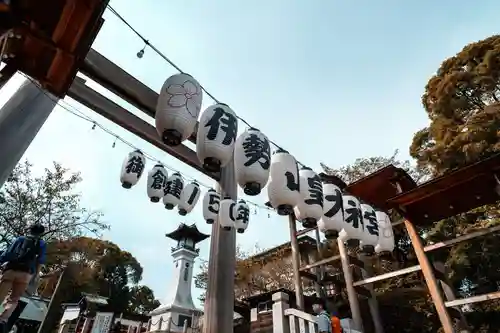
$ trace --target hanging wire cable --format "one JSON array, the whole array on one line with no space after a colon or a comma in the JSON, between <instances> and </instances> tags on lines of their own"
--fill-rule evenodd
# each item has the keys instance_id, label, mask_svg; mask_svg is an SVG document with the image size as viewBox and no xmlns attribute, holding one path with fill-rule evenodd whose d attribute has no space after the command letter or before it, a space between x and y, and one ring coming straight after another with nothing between
<instances>
[{"instance_id":1,"label":"hanging wire cable","mask_svg":"<svg viewBox=\"0 0 500 333\"><path fill-rule=\"evenodd\" d=\"M116 147L116 142L120 142L134 150L140 150L147 159L162 164L164 167L172 172L176 172L182 175L183 178L187 180L197 182L199 185L208 189L212 188L211 186L199 181L195 178L170 166L154 156L146 152L107 128L92 118L86 115L80 110L66 101L64 100L57 100L40 87L29 77L23 74L22 75L36 85L39 90L64 110L77 117L92 124L92 131L98 128L114 138L112 148ZM262 209L268 211L268 212L273 210L268 207L248 200L244 200L257 209Z\"/></svg>"},{"instance_id":2,"label":"hanging wire cable","mask_svg":"<svg viewBox=\"0 0 500 333\"><path fill-rule=\"evenodd\" d=\"M109 11L117 17L123 23L139 38L149 47L162 58L180 73L186 73L170 59L163 53L157 48L147 39L140 33L120 14L111 6L109 4L108 7ZM218 99L205 88L201 85L200 85L203 92L208 96L216 103L220 103ZM236 117L248 127L253 127L252 125L240 116L236 115ZM269 139L269 142L277 148L281 150L286 150L273 141ZM304 166L304 164L297 160L297 163L302 166ZM143 48L139 53L144 50ZM144 54L144 52L141 53Z\"/></svg>"}]
</instances>

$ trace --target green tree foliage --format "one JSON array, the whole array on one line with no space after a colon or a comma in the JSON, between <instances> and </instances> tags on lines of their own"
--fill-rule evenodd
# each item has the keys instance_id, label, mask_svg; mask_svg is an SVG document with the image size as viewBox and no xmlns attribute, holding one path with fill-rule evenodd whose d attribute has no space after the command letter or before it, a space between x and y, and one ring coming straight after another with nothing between
<instances>
[{"instance_id":1,"label":"green tree foliage","mask_svg":"<svg viewBox=\"0 0 500 333\"><path fill-rule=\"evenodd\" d=\"M430 169L434 175L440 175L455 169L478 161L500 151L500 35L496 35L466 46L456 55L445 60L427 84L421 100L430 120L430 125L415 134L410 150L411 155L415 158L420 166ZM435 256L446 262L449 277L456 288L460 288L463 296L486 293L499 290L500 272L500 245L493 235L470 242L460 244ZM429 235L429 240L436 241L454 237L471 231L500 223L500 205L496 204L478 208L474 210L436 223ZM500 326L500 320L490 321L486 319L500 318L500 302L491 302L472 306L475 311L469 315L476 331Z\"/></svg>"},{"instance_id":2,"label":"green tree foliage","mask_svg":"<svg viewBox=\"0 0 500 333\"><path fill-rule=\"evenodd\" d=\"M41 176L33 176L32 165L27 161L18 164L0 191L1 200L0 205L0 248L6 246L16 237L25 233L30 224L37 222L44 225L46 229L44 237L48 241L58 239L63 240L89 233L98 234L109 227L101 221L102 213L83 208L80 203L81 195L75 192L75 188L82 180L78 173L73 173L56 162L51 169L46 169Z\"/></svg>"},{"instance_id":3,"label":"green tree foliage","mask_svg":"<svg viewBox=\"0 0 500 333\"><path fill-rule=\"evenodd\" d=\"M143 270L139 262L128 252L122 250L114 243L98 239L86 237L79 237L63 241L55 241L48 243L48 250L47 263L43 270L47 272L54 272L71 262L68 282L65 287L66 301L78 301L82 292L101 295L108 298L110 309L119 313L146 313L159 306L159 302L155 299L151 289L142 285L138 285L142 277ZM58 275L54 275L46 279L40 288L42 293L47 296L53 293Z\"/></svg>"}]
</instances>

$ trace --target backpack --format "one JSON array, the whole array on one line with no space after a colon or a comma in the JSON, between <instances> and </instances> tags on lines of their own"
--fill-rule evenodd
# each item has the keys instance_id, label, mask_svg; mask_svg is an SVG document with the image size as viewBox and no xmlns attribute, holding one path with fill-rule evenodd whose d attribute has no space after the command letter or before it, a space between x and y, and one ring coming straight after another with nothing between
<instances>
[{"instance_id":1,"label":"backpack","mask_svg":"<svg viewBox=\"0 0 500 333\"><path fill-rule=\"evenodd\" d=\"M7 263L4 270L11 270L23 272L30 272L33 265L35 261L39 255L41 250L40 244L40 240L32 237L24 237L23 239L17 247L13 249L12 257Z\"/></svg>"},{"instance_id":2,"label":"backpack","mask_svg":"<svg viewBox=\"0 0 500 333\"><path fill-rule=\"evenodd\" d=\"M334 316L332 316L331 319L332 333L342 333L343 331L340 320L338 317Z\"/></svg>"}]
</instances>

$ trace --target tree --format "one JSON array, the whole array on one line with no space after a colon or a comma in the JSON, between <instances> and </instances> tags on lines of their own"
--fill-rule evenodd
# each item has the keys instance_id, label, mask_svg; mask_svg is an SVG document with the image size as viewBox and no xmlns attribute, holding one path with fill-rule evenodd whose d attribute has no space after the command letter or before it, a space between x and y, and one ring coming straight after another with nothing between
<instances>
[{"instance_id":1,"label":"tree","mask_svg":"<svg viewBox=\"0 0 500 333\"><path fill-rule=\"evenodd\" d=\"M47 263L43 269L44 272L54 272L71 263L68 281L72 282L65 286L66 302L79 301L82 292L101 295L108 298L109 306L114 312L123 313L131 312L136 313L146 313L160 305L155 298L152 290L146 286L138 285L142 277L143 270L139 262L128 252L122 250L114 243L98 239L86 237L80 237L62 241L55 241L48 243ZM53 293L55 285L54 281L58 280L58 275L54 274L48 277L40 287L42 295L48 296Z\"/></svg>"},{"instance_id":2,"label":"tree","mask_svg":"<svg viewBox=\"0 0 500 333\"><path fill-rule=\"evenodd\" d=\"M416 133L409 151L421 166L430 169L434 175L440 175L455 169L478 161L500 152L500 81L500 35L496 35L465 46L460 52L444 61L435 74L427 83L421 100L430 120L429 126ZM500 245L493 235L469 242L459 244L448 250L435 255L446 262L449 277L456 288L460 289L463 296L486 293L499 290L500 272ZM470 231L500 223L500 205L496 204L483 207L437 222L429 234L429 240L436 241L452 238ZM499 318L500 302L475 304L474 309L483 312L479 317L477 312L469 316L476 331L500 326Z\"/></svg>"},{"instance_id":3,"label":"tree","mask_svg":"<svg viewBox=\"0 0 500 333\"><path fill-rule=\"evenodd\" d=\"M35 177L32 172L32 164L26 161L17 165L0 192L1 199L0 204L0 246L6 247L16 237L25 233L29 225L36 223L42 223L46 229L44 237L47 241L56 240L62 240L88 233L97 234L109 227L101 221L102 214L97 211L92 211L81 207L80 203L81 195L75 192L75 188L82 180L78 173L73 173L54 162L53 169L45 169L43 176Z\"/></svg>"}]
</instances>

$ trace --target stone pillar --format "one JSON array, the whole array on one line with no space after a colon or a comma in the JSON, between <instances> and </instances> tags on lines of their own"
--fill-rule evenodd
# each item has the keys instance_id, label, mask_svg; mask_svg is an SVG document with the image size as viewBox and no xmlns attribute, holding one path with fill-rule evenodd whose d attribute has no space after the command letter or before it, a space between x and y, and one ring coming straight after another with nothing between
<instances>
[{"instance_id":1,"label":"stone pillar","mask_svg":"<svg viewBox=\"0 0 500 333\"><path fill-rule=\"evenodd\" d=\"M58 99L42 89L32 82L27 80L22 85L0 110L0 140L1 144L0 155L0 188L5 182L52 111L57 103Z\"/></svg>"},{"instance_id":2,"label":"stone pillar","mask_svg":"<svg viewBox=\"0 0 500 333\"><path fill-rule=\"evenodd\" d=\"M289 296L285 293L279 292L272 295L273 306L272 307L273 329L273 333L290 333L289 321L286 317L284 311L289 308Z\"/></svg>"}]
</instances>

